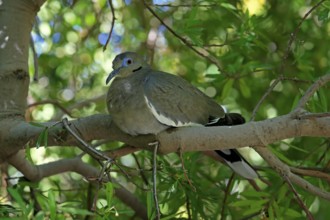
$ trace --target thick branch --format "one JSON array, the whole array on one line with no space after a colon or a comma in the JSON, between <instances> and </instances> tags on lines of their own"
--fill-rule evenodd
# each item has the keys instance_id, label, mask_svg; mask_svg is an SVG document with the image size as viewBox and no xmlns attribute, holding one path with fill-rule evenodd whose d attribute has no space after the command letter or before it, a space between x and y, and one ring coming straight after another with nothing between
<instances>
[{"instance_id":1,"label":"thick branch","mask_svg":"<svg viewBox=\"0 0 330 220\"><path fill-rule=\"evenodd\" d=\"M24 151L21 151L9 159L9 162L15 166L19 170L23 173L25 177L31 181L37 182L46 177L66 172L74 172L78 173L83 176L87 179L96 179L99 175L100 171L96 168L90 165L83 162L80 157L71 158L67 159L63 159L56 161L40 165L34 165L25 159ZM134 210L139 217L143 219L147 219L147 214L146 207L130 192L123 187L116 188L115 189L115 195L123 202Z\"/></svg>"},{"instance_id":2,"label":"thick branch","mask_svg":"<svg viewBox=\"0 0 330 220\"><path fill-rule=\"evenodd\" d=\"M99 139L106 139L110 141L119 140L127 143L132 146L139 146L148 148L148 143L154 141L154 137L150 135L146 136L132 137L124 133L113 124L110 115L94 115L92 116L70 121L72 129L86 141L89 141ZM36 126L26 122L20 117L18 116L0 120L0 141L1 145L0 150L0 160L6 160L8 156L16 153L20 150L29 142L30 146L34 146L41 132L45 129L44 127ZM47 122L45 123L39 123L45 126L49 127L48 132L48 146L77 146L77 142L64 128L62 123L58 123L54 126L55 122ZM6 126L10 124L10 127Z\"/></svg>"},{"instance_id":3,"label":"thick branch","mask_svg":"<svg viewBox=\"0 0 330 220\"><path fill-rule=\"evenodd\" d=\"M306 118L299 119L299 115L296 113L256 122L250 122L243 125L228 127L189 127L171 130L163 132L158 135L158 139L161 145L160 152L165 154L175 152L181 147L182 151L202 151L220 149L236 148L248 146L253 146L266 145L283 139L303 136L324 137L330 137L330 117L310 118ZM151 135L133 137L123 133L113 124L110 115L94 115L88 117L70 121L72 125L85 141L90 141L96 139L106 139L110 141L118 140L126 143L132 146L136 146L147 149L150 149L149 143L156 139ZM43 128L34 126L21 120L16 121L9 119L12 126L11 130L5 129L0 132L5 139L0 150L1 159L6 159L8 155L16 153L20 148L15 148L15 146L24 146L29 140L32 147ZM65 146L73 146L78 144L62 127L61 122L49 129L49 135L48 145ZM48 126L55 124L48 122L43 125ZM0 122L0 128L3 121Z\"/></svg>"},{"instance_id":4,"label":"thick branch","mask_svg":"<svg viewBox=\"0 0 330 220\"><path fill-rule=\"evenodd\" d=\"M257 122L251 122L241 125L230 127L194 127L178 129L172 132L163 132L157 136L161 144L160 152L165 153L175 152L180 146L183 151L194 151L237 148L247 146L256 146L265 145L288 138L304 136L325 137L330 137L330 117L326 117L300 120L293 114L287 114L289 115L280 116L275 118Z\"/></svg>"}]
</instances>

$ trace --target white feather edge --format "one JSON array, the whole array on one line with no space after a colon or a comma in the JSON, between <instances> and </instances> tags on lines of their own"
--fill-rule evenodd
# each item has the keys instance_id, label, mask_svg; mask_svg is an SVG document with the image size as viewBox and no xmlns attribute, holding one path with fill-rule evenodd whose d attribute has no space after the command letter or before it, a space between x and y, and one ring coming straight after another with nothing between
<instances>
[{"instance_id":1,"label":"white feather edge","mask_svg":"<svg viewBox=\"0 0 330 220\"><path fill-rule=\"evenodd\" d=\"M168 126L175 127L195 126L202 126L201 124L190 122L186 123L179 121L176 124L175 121L170 118L158 113L155 107L149 100L146 96L144 96L145 100L146 103L149 109L154 116L159 122Z\"/></svg>"},{"instance_id":2,"label":"white feather edge","mask_svg":"<svg viewBox=\"0 0 330 220\"><path fill-rule=\"evenodd\" d=\"M195 126L202 126L201 124L193 123L194 122L184 123L179 120L177 124L172 119L165 116L161 114L158 114L154 106L148 99L145 95L144 97L146 103L149 109L154 116L159 122L168 126L176 127ZM253 179L258 178L258 174L251 168L249 164L247 164L243 159L242 161L238 161L233 163L226 161L227 164L236 172L243 177L249 179ZM222 151L226 154L230 154L230 150L224 150Z\"/></svg>"},{"instance_id":3,"label":"white feather edge","mask_svg":"<svg viewBox=\"0 0 330 220\"><path fill-rule=\"evenodd\" d=\"M258 178L258 175L254 169L248 164L243 160L242 161L230 162L226 161L227 165L230 167L237 173L243 177L247 179L254 179Z\"/></svg>"}]
</instances>

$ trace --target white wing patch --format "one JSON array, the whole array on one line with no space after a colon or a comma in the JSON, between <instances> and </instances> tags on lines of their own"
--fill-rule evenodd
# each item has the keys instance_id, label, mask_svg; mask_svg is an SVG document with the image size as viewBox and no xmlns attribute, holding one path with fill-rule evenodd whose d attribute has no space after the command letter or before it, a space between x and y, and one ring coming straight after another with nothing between
<instances>
[{"instance_id":1,"label":"white wing patch","mask_svg":"<svg viewBox=\"0 0 330 220\"><path fill-rule=\"evenodd\" d=\"M201 126L203 125L191 122L187 122L187 123L179 121L175 121L170 118L165 116L158 111L156 109L148 99L146 96L144 96L146 103L150 110L154 116L159 122L168 126L175 127L193 126Z\"/></svg>"},{"instance_id":2,"label":"white wing patch","mask_svg":"<svg viewBox=\"0 0 330 220\"><path fill-rule=\"evenodd\" d=\"M215 119L211 119L206 125L206 126L211 125L216 123L221 119L219 118L213 118Z\"/></svg>"}]
</instances>

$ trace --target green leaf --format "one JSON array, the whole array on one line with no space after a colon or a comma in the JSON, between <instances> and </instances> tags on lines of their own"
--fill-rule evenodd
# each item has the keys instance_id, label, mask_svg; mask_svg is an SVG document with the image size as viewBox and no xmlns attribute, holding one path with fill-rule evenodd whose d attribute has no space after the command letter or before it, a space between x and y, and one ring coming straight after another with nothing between
<instances>
[{"instance_id":1,"label":"green leaf","mask_svg":"<svg viewBox=\"0 0 330 220\"><path fill-rule=\"evenodd\" d=\"M278 204L280 202L286 197L288 189L286 185L282 185L278 191L277 196L277 200Z\"/></svg>"},{"instance_id":2,"label":"green leaf","mask_svg":"<svg viewBox=\"0 0 330 220\"><path fill-rule=\"evenodd\" d=\"M326 93L322 87L317 93L318 96L320 100L321 110L325 112L328 111L328 99Z\"/></svg>"},{"instance_id":3,"label":"green leaf","mask_svg":"<svg viewBox=\"0 0 330 220\"><path fill-rule=\"evenodd\" d=\"M185 213L185 211L183 211L181 212L172 214L172 215L167 216L163 218L160 219L163 220L168 220L177 219L173 217L177 216L181 216L180 215Z\"/></svg>"},{"instance_id":4,"label":"green leaf","mask_svg":"<svg viewBox=\"0 0 330 220\"><path fill-rule=\"evenodd\" d=\"M109 183L106 183L106 197L108 206L111 207L112 202L113 200L113 196L114 188L112 183L111 182L107 182Z\"/></svg>"},{"instance_id":5,"label":"green leaf","mask_svg":"<svg viewBox=\"0 0 330 220\"><path fill-rule=\"evenodd\" d=\"M27 211L26 204L21 196L18 191L19 190L17 190L13 188L9 188L7 189L9 193L12 197L17 202L23 213L25 216L27 213Z\"/></svg>"},{"instance_id":6,"label":"green leaf","mask_svg":"<svg viewBox=\"0 0 330 220\"><path fill-rule=\"evenodd\" d=\"M275 219L274 215L274 211L272 206L269 206L268 210L269 220L274 220Z\"/></svg>"},{"instance_id":7,"label":"green leaf","mask_svg":"<svg viewBox=\"0 0 330 220\"><path fill-rule=\"evenodd\" d=\"M261 197L269 198L271 195L267 192L260 191L260 192L253 190L246 190L242 192L241 195L245 197L250 197L263 198Z\"/></svg>"},{"instance_id":8,"label":"green leaf","mask_svg":"<svg viewBox=\"0 0 330 220\"><path fill-rule=\"evenodd\" d=\"M280 159L289 165L293 165L293 162L288 158L278 151L272 148L267 148L269 149Z\"/></svg>"},{"instance_id":9,"label":"green leaf","mask_svg":"<svg viewBox=\"0 0 330 220\"><path fill-rule=\"evenodd\" d=\"M326 8L322 10L318 13L318 20L320 21L324 21L328 20L329 16L329 12L330 10L327 8Z\"/></svg>"},{"instance_id":10,"label":"green leaf","mask_svg":"<svg viewBox=\"0 0 330 220\"><path fill-rule=\"evenodd\" d=\"M61 211L75 215L85 215L83 216L90 215L94 215L94 213L85 209L81 209L76 207L59 207L59 211L60 209Z\"/></svg>"},{"instance_id":11,"label":"green leaf","mask_svg":"<svg viewBox=\"0 0 330 220\"><path fill-rule=\"evenodd\" d=\"M37 127L45 128L46 126L42 124L35 122L29 122L29 124Z\"/></svg>"},{"instance_id":12,"label":"green leaf","mask_svg":"<svg viewBox=\"0 0 330 220\"><path fill-rule=\"evenodd\" d=\"M301 98L301 95L299 94L297 94L294 99L292 103L291 111L296 107L298 103Z\"/></svg>"},{"instance_id":13,"label":"green leaf","mask_svg":"<svg viewBox=\"0 0 330 220\"><path fill-rule=\"evenodd\" d=\"M221 3L220 5L225 8L231 10L237 10L235 6L229 3Z\"/></svg>"},{"instance_id":14,"label":"green leaf","mask_svg":"<svg viewBox=\"0 0 330 220\"><path fill-rule=\"evenodd\" d=\"M286 145L295 150L308 154L309 152L308 151L303 149L304 148L298 147L296 146L291 144L284 141L281 141L281 143Z\"/></svg>"},{"instance_id":15,"label":"green leaf","mask_svg":"<svg viewBox=\"0 0 330 220\"><path fill-rule=\"evenodd\" d=\"M148 191L147 194L147 213L149 218L147 219L154 219L154 213L156 212L153 212L154 207L153 202L153 193L150 191Z\"/></svg>"},{"instance_id":16,"label":"green leaf","mask_svg":"<svg viewBox=\"0 0 330 220\"><path fill-rule=\"evenodd\" d=\"M275 215L276 219L282 218L280 217L282 216L280 210L280 209L277 203L275 202L277 201L273 201L271 204L271 205L273 208Z\"/></svg>"},{"instance_id":17,"label":"green leaf","mask_svg":"<svg viewBox=\"0 0 330 220\"><path fill-rule=\"evenodd\" d=\"M48 192L48 203L50 215L51 220L56 220L57 215L56 208L56 203L55 196L54 192L50 189Z\"/></svg>"},{"instance_id":18,"label":"green leaf","mask_svg":"<svg viewBox=\"0 0 330 220\"><path fill-rule=\"evenodd\" d=\"M286 210L285 211L285 215L289 217L298 218L304 217L303 216L301 212L297 212L296 210L289 208Z\"/></svg>"},{"instance_id":19,"label":"green leaf","mask_svg":"<svg viewBox=\"0 0 330 220\"><path fill-rule=\"evenodd\" d=\"M245 98L250 98L251 96L251 91L249 87L246 83L246 82L242 77L239 81L239 83L240 89L242 93Z\"/></svg>"},{"instance_id":20,"label":"green leaf","mask_svg":"<svg viewBox=\"0 0 330 220\"><path fill-rule=\"evenodd\" d=\"M260 213L260 212L263 208L263 206L253 206L249 208L244 210L245 211L241 214L244 216L248 216L252 214L259 213Z\"/></svg>"},{"instance_id":21,"label":"green leaf","mask_svg":"<svg viewBox=\"0 0 330 220\"><path fill-rule=\"evenodd\" d=\"M250 206L257 207L261 207L268 202L270 201L267 199L260 199L258 200L241 200L230 203L229 206L238 207L243 207Z\"/></svg>"},{"instance_id":22,"label":"green leaf","mask_svg":"<svg viewBox=\"0 0 330 220\"><path fill-rule=\"evenodd\" d=\"M222 100L226 98L229 94L233 86L234 80L232 79L228 79L224 86L222 90L221 97Z\"/></svg>"},{"instance_id":23,"label":"green leaf","mask_svg":"<svg viewBox=\"0 0 330 220\"><path fill-rule=\"evenodd\" d=\"M25 149L25 158L32 164L34 164L31 154L31 148L28 142Z\"/></svg>"},{"instance_id":24,"label":"green leaf","mask_svg":"<svg viewBox=\"0 0 330 220\"><path fill-rule=\"evenodd\" d=\"M46 127L41 133L38 138L36 144L36 148L39 148L41 146L47 147L48 145L48 127Z\"/></svg>"}]
</instances>

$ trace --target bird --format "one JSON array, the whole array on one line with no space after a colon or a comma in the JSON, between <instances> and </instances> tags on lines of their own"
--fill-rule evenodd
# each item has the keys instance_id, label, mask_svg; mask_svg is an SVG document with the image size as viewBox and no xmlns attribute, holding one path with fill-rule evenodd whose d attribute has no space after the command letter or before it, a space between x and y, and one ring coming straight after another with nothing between
<instances>
[{"instance_id":1,"label":"bird","mask_svg":"<svg viewBox=\"0 0 330 220\"><path fill-rule=\"evenodd\" d=\"M108 76L106 80L106 84L111 83L107 95L106 102L109 114L111 115L114 123L124 132L133 136L148 134L157 134L169 128L178 128L188 126L217 126L236 125L245 123L245 119L239 113L225 113L224 109L219 104L181 77L168 73L152 69L142 56L134 52L125 52L116 56L112 63L113 70ZM240 154L236 149L230 149L226 150L216 150L217 155L221 157L232 170L247 179L253 179L258 178L258 174L254 169Z\"/></svg>"}]
</instances>

